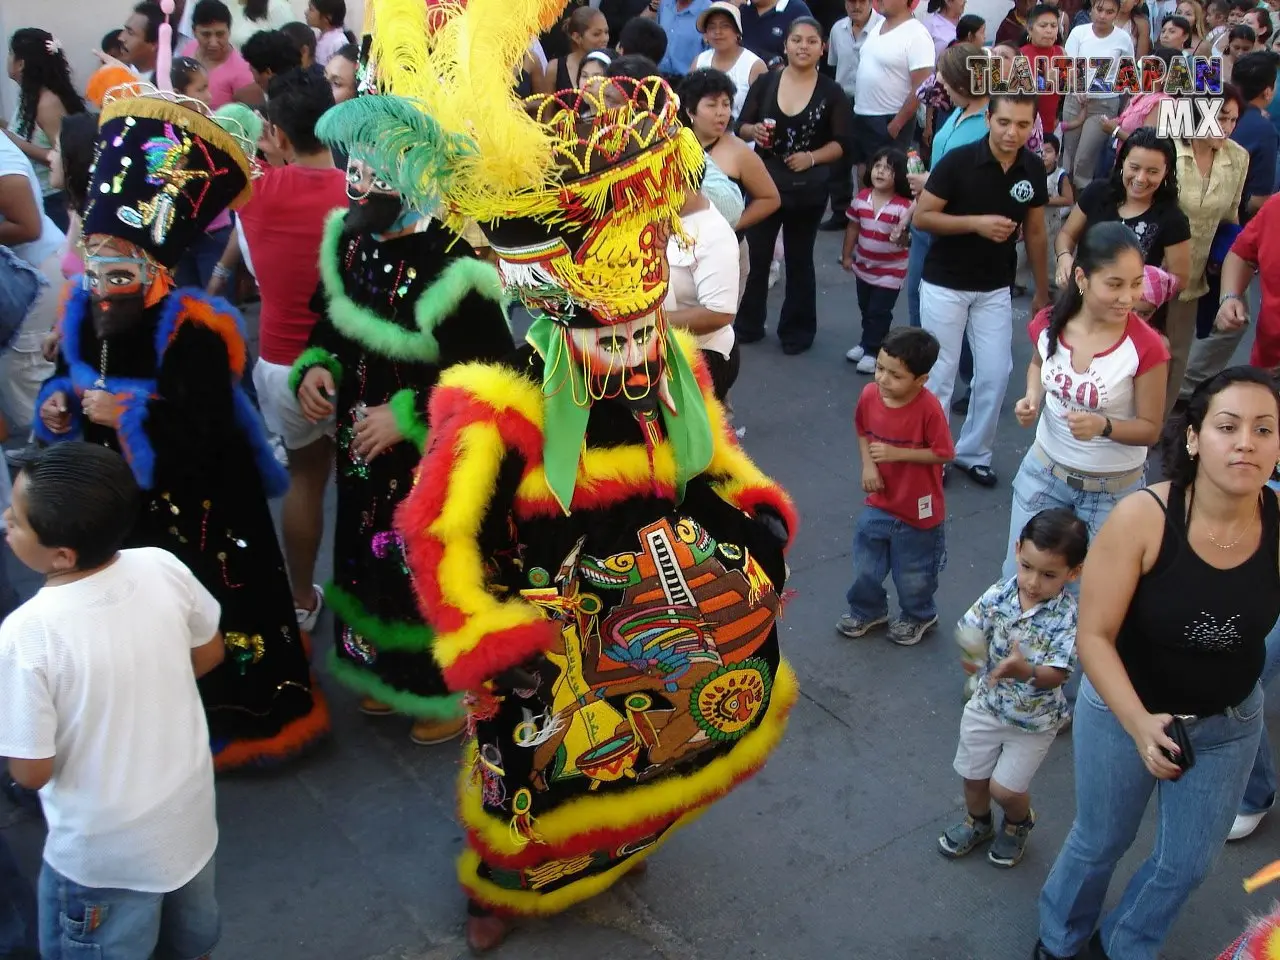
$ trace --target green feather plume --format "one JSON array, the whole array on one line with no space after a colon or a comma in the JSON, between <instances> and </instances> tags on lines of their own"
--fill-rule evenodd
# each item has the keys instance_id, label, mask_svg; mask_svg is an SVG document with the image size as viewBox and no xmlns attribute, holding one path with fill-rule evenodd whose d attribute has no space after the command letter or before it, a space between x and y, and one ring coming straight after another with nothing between
<instances>
[{"instance_id":1,"label":"green feather plume","mask_svg":"<svg viewBox=\"0 0 1280 960\"><path fill-rule=\"evenodd\" d=\"M393 189L420 208L429 208L449 187L452 169L458 158L475 154L476 146L470 138L446 132L417 105L405 98L387 95L370 94L357 97L327 111L316 126L316 133L321 140L370 165L379 178L392 185Z\"/></svg>"}]
</instances>

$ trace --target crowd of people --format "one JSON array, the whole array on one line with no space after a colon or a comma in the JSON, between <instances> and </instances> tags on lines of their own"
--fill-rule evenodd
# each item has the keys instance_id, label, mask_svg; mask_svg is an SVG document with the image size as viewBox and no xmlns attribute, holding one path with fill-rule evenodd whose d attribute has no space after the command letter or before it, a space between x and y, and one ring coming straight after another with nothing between
<instances>
[{"instance_id":1,"label":"crowd of people","mask_svg":"<svg viewBox=\"0 0 1280 960\"><path fill-rule=\"evenodd\" d=\"M843 10L804 0L610 0L570 5L548 30L535 4L517 3L496 27L483 0L456 9L377 4L357 37L342 0L311 0L301 23L282 0L143 1L102 41L97 72L78 85L59 39L35 27L11 35L8 70L20 93L0 144L0 402L16 476L0 468L9 549L46 582L25 604L0 583L0 743L18 803L38 792L50 828L38 890L27 890L0 842L0 892L12 892L0 955L25 958L207 956L216 944L214 771L287 762L329 734L329 708L312 671L313 635L329 610L326 676L354 691L363 714L399 717L424 747L465 737L469 780L461 787L468 942L478 951L502 942L514 916L554 914L635 870L682 824L761 766L781 737L798 686L776 637L796 508L738 447L731 402L744 347L764 341L783 280L775 331L784 356L813 350L819 322L817 234L841 231L840 266L854 275L860 338L847 354L863 492L840 636L916 645L940 625L935 596L946 567L948 482L1001 486L991 461L1012 376L1015 420L1035 436L1013 479L1006 557L999 577L955 625L968 682L955 759L967 809L936 841L951 860L985 847L993 866L1017 867L1036 824L1030 784L1057 735L1075 738L1076 820L1042 889L1036 958L1152 959L1225 842L1250 836L1276 800L1275 772L1262 720L1263 687L1280 669L1280 388L1280 103L1279 6L1236 0L1017 2L998 25L966 13L964 0L845 0ZM1193 95L1222 136L1166 138L1154 129L1167 93L991 94L972 66L1060 56L1220 57L1223 93ZM1109 911L1103 905L1115 869L1155 792L1161 829L1155 848ZM315 584L329 482L337 483L332 581ZM512 302L533 321L524 347L512 340ZM251 351L238 307L256 304L258 349ZM1033 346L1023 381L1012 360L1022 327ZM480 24L500 36L483 50L460 40ZM1230 365L1251 330L1251 366ZM908 324L892 323L904 287ZM267 501L282 498L279 537ZM432 34L420 49L391 38Z\"/></svg>"}]
</instances>

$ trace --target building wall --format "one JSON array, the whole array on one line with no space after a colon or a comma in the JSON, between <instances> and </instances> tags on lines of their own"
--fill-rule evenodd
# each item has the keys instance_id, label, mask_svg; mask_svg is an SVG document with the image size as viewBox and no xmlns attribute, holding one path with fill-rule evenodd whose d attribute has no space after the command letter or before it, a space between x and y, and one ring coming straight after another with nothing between
<instances>
[{"instance_id":1,"label":"building wall","mask_svg":"<svg viewBox=\"0 0 1280 960\"><path fill-rule=\"evenodd\" d=\"M50 31L62 43L70 61L77 83L81 88L98 64L92 53L108 30L122 25L138 0L0 0L0 36L5 37L5 50L7 54L7 39L13 31L23 27L34 26ZM11 116L16 97L16 86L6 78L0 85L0 112L6 118ZM363 0L347 0L347 25L358 34L363 20ZM309 0L289 0L300 21ZM225 0L235 14L237 0Z\"/></svg>"}]
</instances>

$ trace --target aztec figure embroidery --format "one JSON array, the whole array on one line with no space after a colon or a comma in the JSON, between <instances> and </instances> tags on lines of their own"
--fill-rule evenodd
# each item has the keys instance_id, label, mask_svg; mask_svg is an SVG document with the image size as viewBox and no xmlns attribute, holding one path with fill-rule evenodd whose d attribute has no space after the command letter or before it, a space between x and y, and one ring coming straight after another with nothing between
<instances>
[{"instance_id":1,"label":"aztec figure embroidery","mask_svg":"<svg viewBox=\"0 0 1280 960\"><path fill-rule=\"evenodd\" d=\"M549 695L549 709L515 728L515 745L534 750L529 784L536 792L577 779L591 791L624 778L643 782L667 772L701 752L744 736L767 708L774 674L767 659L754 655L768 639L779 608L778 597L763 570L744 548L718 543L694 520L657 521L639 532L640 550L599 559L581 554L581 541L563 564L552 586L546 571L533 567L523 596L562 622L563 648L545 656L557 675L537 693Z\"/></svg>"}]
</instances>

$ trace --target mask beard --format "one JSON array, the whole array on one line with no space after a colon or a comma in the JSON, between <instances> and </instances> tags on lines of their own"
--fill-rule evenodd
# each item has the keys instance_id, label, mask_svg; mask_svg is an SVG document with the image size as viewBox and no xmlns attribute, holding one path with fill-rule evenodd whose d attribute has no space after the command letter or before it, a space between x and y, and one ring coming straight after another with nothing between
<instances>
[{"instance_id":1,"label":"mask beard","mask_svg":"<svg viewBox=\"0 0 1280 960\"><path fill-rule=\"evenodd\" d=\"M392 228L403 212L403 200L398 196L379 194L371 194L360 200L351 200L345 220L345 227L348 231L363 234L384 234Z\"/></svg>"},{"instance_id":2,"label":"mask beard","mask_svg":"<svg viewBox=\"0 0 1280 960\"><path fill-rule=\"evenodd\" d=\"M100 337L108 337L118 335L136 328L141 321L146 310L144 292L105 298L93 298L91 308L96 334Z\"/></svg>"}]
</instances>

